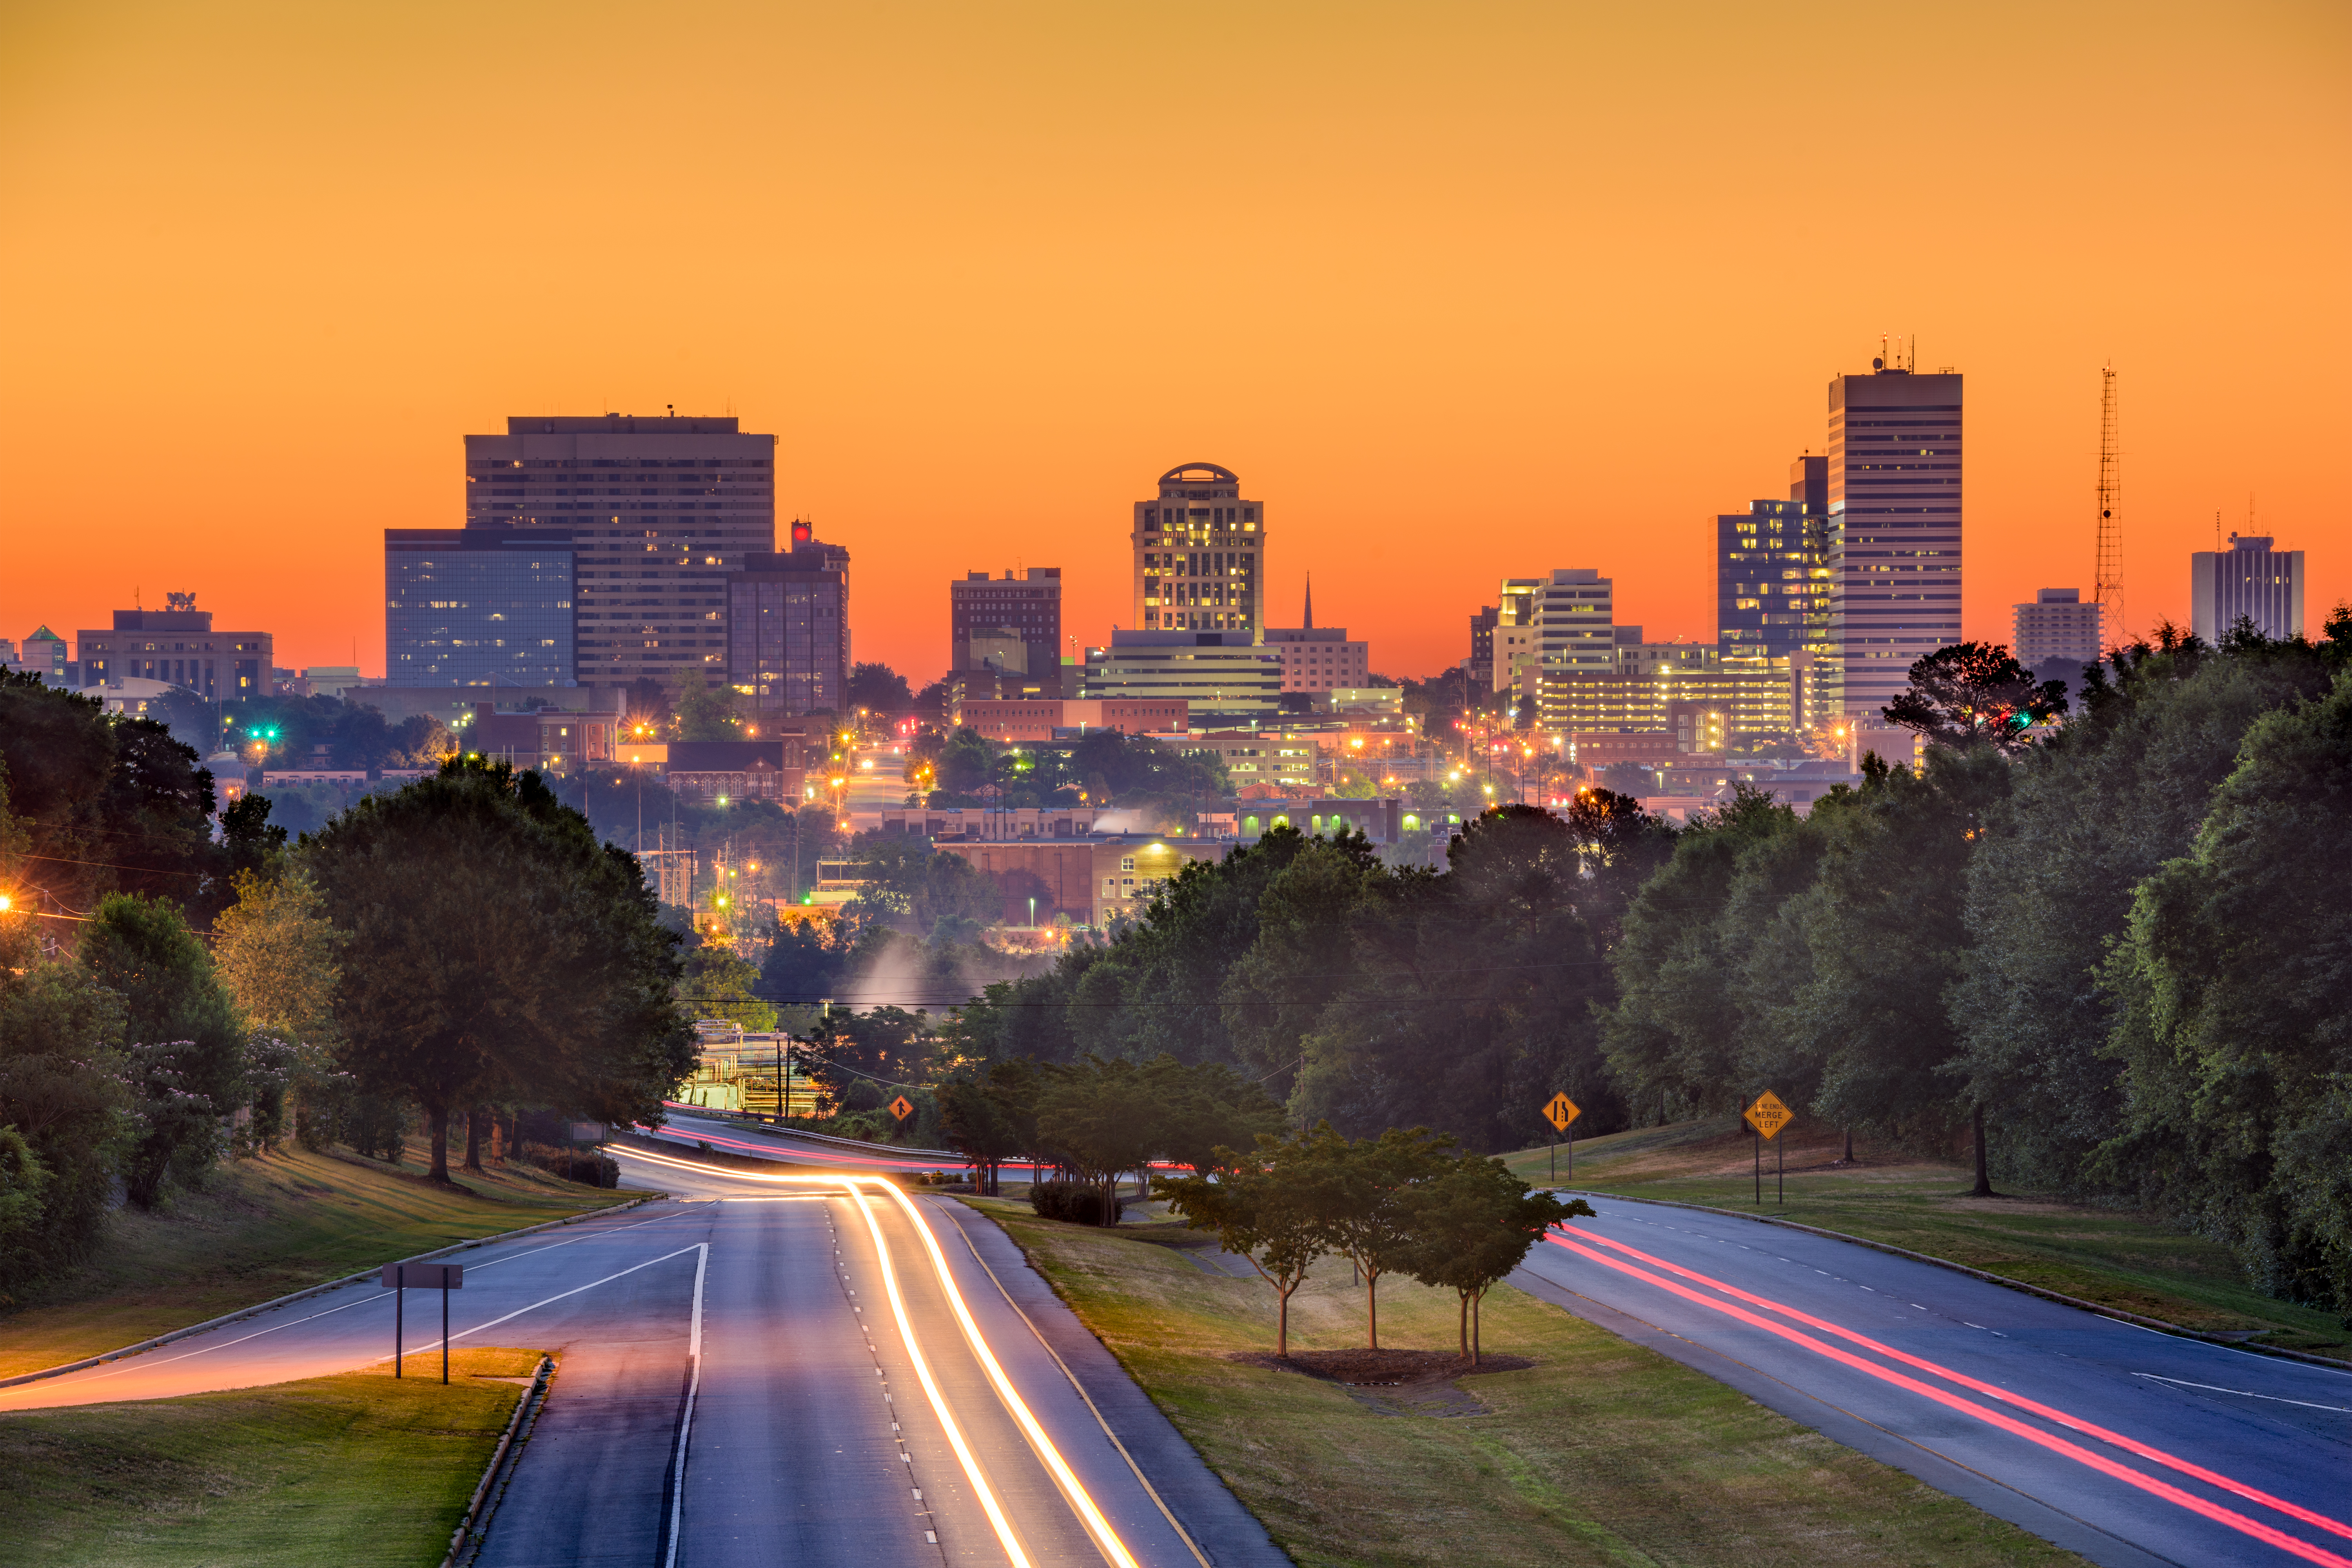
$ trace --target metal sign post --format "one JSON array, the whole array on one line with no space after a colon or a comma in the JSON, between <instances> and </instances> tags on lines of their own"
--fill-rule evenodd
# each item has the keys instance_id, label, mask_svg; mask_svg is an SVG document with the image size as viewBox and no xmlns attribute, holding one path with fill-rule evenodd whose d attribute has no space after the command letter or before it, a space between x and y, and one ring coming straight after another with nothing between
<instances>
[{"instance_id":1,"label":"metal sign post","mask_svg":"<svg viewBox=\"0 0 2352 1568\"><path fill-rule=\"evenodd\" d=\"M1743 1113L1756 1134L1755 1157L1756 1201L1760 1207L1760 1148L1763 1141L1776 1139L1776 1134L1793 1120L1793 1113L1768 1089ZM1785 1205L1785 1148L1776 1142L1776 1201Z\"/></svg>"},{"instance_id":2,"label":"metal sign post","mask_svg":"<svg viewBox=\"0 0 2352 1568\"><path fill-rule=\"evenodd\" d=\"M395 1291L395 1378L404 1376L403 1362L404 1319L404 1292L408 1273L415 1272L420 1288L438 1287L442 1291L443 1324L442 1349L442 1381L446 1385L449 1380L449 1292L462 1288L463 1266L455 1264L385 1264L381 1267L380 1286Z\"/></svg>"},{"instance_id":3,"label":"metal sign post","mask_svg":"<svg viewBox=\"0 0 2352 1568\"><path fill-rule=\"evenodd\" d=\"M1566 1131L1581 1110L1564 1093L1556 1095L1543 1109L1542 1115L1554 1127L1556 1135L1551 1147L1551 1181L1556 1186L1558 1180L1558 1133ZM1570 1177L1573 1180L1573 1136L1570 1140Z\"/></svg>"}]
</instances>

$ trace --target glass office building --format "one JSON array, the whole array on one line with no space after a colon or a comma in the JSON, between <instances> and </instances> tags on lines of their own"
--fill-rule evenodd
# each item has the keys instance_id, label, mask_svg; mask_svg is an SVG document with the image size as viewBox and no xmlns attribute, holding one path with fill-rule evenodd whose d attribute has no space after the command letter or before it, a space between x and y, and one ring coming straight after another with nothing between
<instances>
[{"instance_id":1,"label":"glass office building","mask_svg":"<svg viewBox=\"0 0 2352 1568\"><path fill-rule=\"evenodd\" d=\"M386 684L395 687L545 687L575 685L574 555L568 531L479 526L456 530L386 530Z\"/></svg>"}]
</instances>

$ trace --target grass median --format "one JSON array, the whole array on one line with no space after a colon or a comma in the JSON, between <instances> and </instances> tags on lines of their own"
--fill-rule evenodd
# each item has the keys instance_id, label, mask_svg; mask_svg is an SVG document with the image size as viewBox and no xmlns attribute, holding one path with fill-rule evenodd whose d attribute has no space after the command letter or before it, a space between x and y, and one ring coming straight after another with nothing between
<instances>
[{"instance_id":1,"label":"grass median","mask_svg":"<svg viewBox=\"0 0 2352 1568\"><path fill-rule=\"evenodd\" d=\"M1737 1562L1752 1568L1921 1562L1953 1566L2074 1563L2081 1560L1808 1430L1718 1384L1506 1286L1489 1295L1484 1312L1486 1351L1532 1359L1533 1367L1461 1376L1458 1397L1423 1415L1380 1394L1232 1359L1273 1349L1273 1293L1258 1281L1210 1275L1177 1244L1201 1240L1173 1225L1129 1226L1113 1233L1038 1219L1018 1203L968 1199L997 1219L1293 1558L1302 1564L1627 1564ZM1362 1343L1364 1305L1344 1261L1325 1260L1291 1306L1294 1350L1337 1350ZM1393 1279L1381 1286L1383 1345L1450 1352L1455 1347L1454 1298Z\"/></svg>"},{"instance_id":2,"label":"grass median","mask_svg":"<svg viewBox=\"0 0 2352 1568\"><path fill-rule=\"evenodd\" d=\"M541 1352L485 1346L454 1351L450 1385L434 1376L393 1379L388 1369L171 1400L70 1407L0 1415L0 1533L9 1563L176 1568L209 1564L411 1568L439 1562Z\"/></svg>"},{"instance_id":3,"label":"grass median","mask_svg":"<svg viewBox=\"0 0 2352 1568\"><path fill-rule=\"evenodd\" d=\"M393 1259L628 1201L641 1193L594 1189L523 1165L492 1167L484 1176L459 1173L455 1187L429 1184L416 1169L296 1150L222 1165L210 1191L175 1194L166 1208L152 1214L126 1208L108 1216L106 1234L89 1262L68 1276L19 1291L24 1306L0 1318L0 1377L33 1371L115 1349Z\"/></svg>"},{"instance_id":4,"label":"grass median","mask_svg":"<svg viewBox=\"0 0 2352 1568\"><path fill-rule=\"evenodd\" d=\"M1835 1130L1794 1125L1761 1149L1763 1204L1758 1206L1753 1138L1735 1117L1622 1132L1576 1144L1573 1182L1562 1165L1560 1185L1756 1213L1895 1246L2187 1328L2352 1360L2352 1334L2339 1314L2296 1306L2254 1290L2227 1248L2145 1214L2012 1194L1991 1198L1968 1197L1973 1173L1961 1163L1927 1160L1858 1141L1855 1164L1842 1164L1843 1142ZM1507 1157L1514 1173L1538 1184L1549 1183L1552 1151L1539 1147ZM1778 1201L1777 1161L1786 1162L1785 1202Z\"/></svg>"}]
</instances>

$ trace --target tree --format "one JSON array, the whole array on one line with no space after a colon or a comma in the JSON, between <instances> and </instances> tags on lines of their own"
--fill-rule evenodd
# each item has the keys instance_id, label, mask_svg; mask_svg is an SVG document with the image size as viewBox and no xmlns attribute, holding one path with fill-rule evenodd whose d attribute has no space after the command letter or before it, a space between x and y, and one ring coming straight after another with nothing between
<instances>
[{"instance_id":1,"label":"tree","mask_svg":"<svg viewBox=\"0 0 2352 1568\"><path fill-rule=\"evenodd\" d=\"M698 1018L729 1020L750 1033L768 1033L777 1026L776 1008L755 994L761 972L730 947L703 944L687 953L677 992L680 1004L688 1014Z\"/></svg>"},{"instance_id":2,"label":"tree","mask_svg":"<svg viewBox=\"0 0 2352 1568\"><path fill-rule=\"evenodd\" d=\"M123 998L100 984L78 963L41 959L32 917L17 912L0 915L0 1126L10 1126L24 1139L40 1170L37 1213L14 1243L16 1253L0 1277L14 1281L68 1267L85 1258L100 1233L111 1195L115 1169L133 1131L123 1079ZM0 805L0 842L7 838L5 805Z\"/></svg>"},{"instance_id":3,"label":"tree","mask_svg":"<svg viewBox=\"0 0 2352 1568\"><path fill-rule=\"evenodd\" d=\"M1456 1141L1450 1136L1432 1135L1426 1128L1388 1129L1377 1137L1352 1142L1319 1123L1296 1172L1321 1221L1329 1249L1349 1257L1361 1274L1367 1299L1369 1348L1378 1350L1377 1284L1381 1276L1406 1263L1414 1246L1414 1188L1440 1174Z\"/></svg>"},{"instance_id":4,"label":"tree","mask_svg":"<svg viewBox=\"0 0 2352 1568\"><path fill-rule=\"evenodd\" d=\"M846 682L845 705L853 710L861 709L876 714L901 714L913 710L915 700L907 680L886 664L877 662L856 663Z\"/></svg>"},{"instance_id":5,"label":"tree","mask_svg":"<svg viewBox=\"0 0 2352 1568\"><path fill-rule=\"evenodd\" d=\"M313 839L309 858L336 923L351 939L336 1006L347 1032L343 1060L366 1083L411 1097L428 1118L432 1179L446 1182L448 1113L489 1100L528 1100L614 1122L659 1121L662 1100L694 1065L692 1036L672 996L682 966L632 856L597 843L584 817L557 803L535 773L516 777L505 764L452 758L436 776L360 803Z\"/></svg>"},{"instance_id":6,"label":"tree","mask_svg":"<svg viewBox=\"0 0 2352 1568\"><path fill-rule=\"evenodd\" d=\"M215 963L222 984L236 1007L259 1037L287 1043L284 1063L272 1063L253 1104L258 1121L282 1120L285 1090L294 1092L296 1130L311 1148L322 1142L320 1107L312 1105L337 1076L333 1053L339 1036L333 1010L346 939L325 913L323 896L306 868L295 864L270 879L243 869L234 879L238 900L215 921Z\"/></svg>"},{"instance_id":7,"label":"tree","mask_svg":"<svg viewBox=\"0 0 2352 1568\"><path fill-rule=\"evenodd\" d=\"M1957 745L1985 742L2007 755L2032 744L2031 728L2068 711L2064 680L2038 683L2003 646L1966 641L1940 648L1913 663L1908 673L1910 687L1882 710L1888 722L1915 731L1937 744Z\"/></svg>"},{"instance_id":8,"label":"tree","mask_svg":"<svg viewBox=\"0 0 2352 1568\"><path fill-rule=\"evenodd\" d=\"M691 682L678 698L673 719L674 739L683 742L706 742L732 740L741 738L744 721L732 688L713 688Z\"/></svg>"},{"instance_id":9,"label":"tree","mask_svg":"<svg viewBox=\"0 0 2352 1568\"><path fill-rule=\"evenodd\" d=\"M1318 1259L1332 1249L1317 1182L1300 1179L1301 1167L1320 1159L1317 1145L1318 1135L1299 1134L1285 1140L1260 1134L1253 1155L1221 1148L1215 1157L1227 1173L1214 1180L1205 1175L1155 1179L1155 1190L1192 1228L1214 1231L1224 1251L1247 1258L1277 1298L1277 1356L1287 1356L1287 1307Z\"/></svg>"},{"instance_id":10,"label":"tree","mask_svg":"<svg viewBox=\"0 0 2352 1568\"><path fill-rule=\"evenodd\" d=\"M140 1207L154 1207L168 1181L194 1185L219 1153L219 1126L239 1100L245 1028L233 1002L217 980L213 963L175 907L161 900L116 893L101 901L79 943L79 959L93 980L121 996L139 1134L122 1170L127 1194Z\"/></svg>"},{"instance_id":11,"label":"tree","mask_svg":"<svg viewBox=\"0 0 2352 1568\"><path fill-rule=\"evenodd\" d=\"M1496 1159L1465 1154L1409 1191L1404 1205L1408 1239L1398 1266L1422 1283L1457 1291L1461 1353L1476 1366L1479 1355L1477 1312L1486 1292L1513 1271L1549 1228L1573 1216L1594 1216L1595 1211L1581 1197L1563 1203L1549 1193L1534 1192Z\"/></svg>"},{"instance_id":12,"label":"tree","mask_svg":"<svg viewBox=\"0 0 2352 1568\"><path fill-rule=\"evenodd\" d=\"M1002 1163L1012 1156L1034 1150L1037 1143L1035 1106L1042 1081L1034 1068L1017 1059L992 1063L983 1070L969 1068L939 1083L935 1090L940 1108L941 1135L949 1146L964 1153L975 1164L975 1191L993 1194L999 1191Z\"/></svg>"},{"instance_id":13,"label":"tree","mask_svg":"<svg viewBox=\"0 0 2352 1568\"><path fill-rule=\"evenodd\" d=\"M1143 1068L1140 1087L1144 1103L1138 1110L1153 1122L1157 1156L1206 1176L1224 1168L1224 1152L1253 1145L1258 1136L1278 1133L1286 1123L1282 1108L1258 1083L1245 1079L1223 1063L1184 1064L1164 1052Z\"/></svg>"},{"instance_id":14,"label":"tree","mask_svg":"<svg viewBox=\"0 0 2352 1568\"><path fill-rule=\"evenodd\" d=\"M1156 1128L1144 1110L1139 1074L1134 1063L1092 1058L1049 1076L1037 1100L1037 1136L1042 1146L1075 1172L1101 1188L1105 1213L1117 1215L1116 1184L1121 1173L1145 1168L1157 1152Z\"/></svg>"}]
</instances>

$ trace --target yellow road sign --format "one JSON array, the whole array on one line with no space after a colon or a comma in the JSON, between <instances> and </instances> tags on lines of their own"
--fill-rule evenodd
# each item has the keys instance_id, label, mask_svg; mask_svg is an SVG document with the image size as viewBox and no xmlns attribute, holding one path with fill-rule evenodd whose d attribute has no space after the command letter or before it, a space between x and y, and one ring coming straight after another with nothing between
<instances>
[{"instance_id":1,"label":"yellow road sign","mask_svg":"<svg viewBox=\"0 0 2352 1568\"><path fill-rule=\"evenodd\" d=\"M1543 1110L1542 1114L1557 1130L1563 1131L1580 1114L1580 1109L1563 1093L1555 1096Z\"/></svg>"},{"instance_id":2,"label":"yellow road sign","mask_svg":"<svg viewBox=\"0 0 2352 1568\"><path fill-rule=\"evenodd\" d=\"M902 1121L912 1114L916 1108L902 1095L893 1100L888 1108L897 1119Z\"/></svg>"},{"instance_id":3,"label":"yellow road sign","mask_svg":"<svg viewBox=\"0 0 2352 1568\"><path fill-rule=\"evenodd\" d=\"M1793 1119L1794 1113L1769 1089L1745 1112L1746 1117L1764 1139L1771 1139Z\"/></svg>"}]
</instances>

